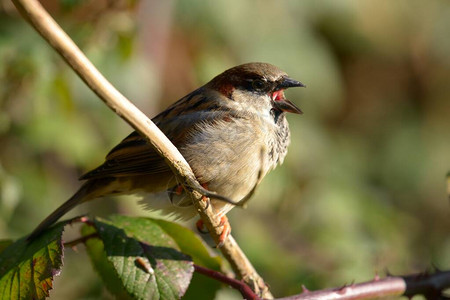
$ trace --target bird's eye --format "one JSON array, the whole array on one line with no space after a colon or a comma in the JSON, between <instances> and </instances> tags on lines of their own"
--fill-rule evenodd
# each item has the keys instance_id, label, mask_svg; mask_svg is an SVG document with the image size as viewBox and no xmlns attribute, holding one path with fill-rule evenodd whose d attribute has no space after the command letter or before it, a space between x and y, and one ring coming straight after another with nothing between
<instances>
[{"instance_id":1,"label":"bird's eye","mask_svg":"<svg viewBox=\"0 0 450 300\"><path fill-rule=\"evenodd\" d=\"M265 89L267 86L267 82L263 80L260 79L256 79L252 81L252 87L256 90L260 91Z\"/></svg>"}]
</instances>

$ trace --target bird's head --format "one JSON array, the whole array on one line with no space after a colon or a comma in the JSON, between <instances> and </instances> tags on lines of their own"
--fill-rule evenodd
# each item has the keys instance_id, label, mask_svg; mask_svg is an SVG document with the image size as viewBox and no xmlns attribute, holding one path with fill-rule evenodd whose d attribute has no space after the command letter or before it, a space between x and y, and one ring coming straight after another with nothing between
<instances>
[{"instance_id":1,"label":"bird's head","mask_svg":"<svg viewBox=\"0 0 450 300\"><path fill-rule=\"evenodd\" d=\"M285 98L284 91L291 87L306 87L300 82L289 78L287 74L275 66L267 63L247 63L229 69L217 76L208 83L208 86L217 91L230 100L238 102L248 108L253 108L259 112L275 111L279 113L288 112L302 114L301 110L289 100Z\"/></svg>"}]
</instances>

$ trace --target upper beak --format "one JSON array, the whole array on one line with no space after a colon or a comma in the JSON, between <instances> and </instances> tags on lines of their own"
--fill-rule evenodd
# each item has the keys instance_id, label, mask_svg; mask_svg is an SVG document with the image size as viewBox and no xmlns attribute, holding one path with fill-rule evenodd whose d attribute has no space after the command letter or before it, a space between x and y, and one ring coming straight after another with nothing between
<instances>
[{"instance_id":1,"label":"upper beak","mask_svg":"<svg viewBox=\"0 0 450 300\"><path fill-rule=\"evenodd\" d=\"M288 77L284 77L280 83L278 83L277 88L278 89L285 89L293 87L306 87L305 85L298 81L292 79Z\"/></svg>"}]
</instances>

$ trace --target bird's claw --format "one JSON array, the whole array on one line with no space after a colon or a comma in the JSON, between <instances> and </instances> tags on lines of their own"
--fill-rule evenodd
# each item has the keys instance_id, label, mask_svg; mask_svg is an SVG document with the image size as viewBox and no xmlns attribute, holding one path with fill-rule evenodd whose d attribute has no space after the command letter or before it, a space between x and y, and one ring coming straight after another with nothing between
<instances>
[{"instance_id":1,"label":"bird's claw","mask_svg":"<svg viewBox=\"0 0 450 300\"><path fill-rule=\"evenodd\" d=\"M231 232L231 227L226 216L222 216L218 225L218 227L222 227L222 231L220 235L219 236L218 242L216 247L219 248L223 246L226 240L230 234ZM199 232L204 234L208 233L208 229L207 231L205 227L202 219L201 219L196 222L196 227Z\"/></svg>"},{"instance_id":2,"label":"bird's claw","mask_svg":"<svg viewBox=\"0 0 450 300\"><path fill-rule=\"evenodd\" d=\"M222 232L219 237L219 242L218 240L217 248L221 248L224 244L231 232L231 227L226 216L222 216L219 224L222 228Z\"/></svg>"},{"instance_id":3,"label":"bird's claw","mask_svg":"<svg viewBox=\"0 0 450 300\"><path fill-rule=\"evenodd\" d=\"M204 223L202 219L200 219L196 222L196 226L197 230L201 233L204 234L208 233L208 230L205 228Z\"/></svg>"}]
</instances>

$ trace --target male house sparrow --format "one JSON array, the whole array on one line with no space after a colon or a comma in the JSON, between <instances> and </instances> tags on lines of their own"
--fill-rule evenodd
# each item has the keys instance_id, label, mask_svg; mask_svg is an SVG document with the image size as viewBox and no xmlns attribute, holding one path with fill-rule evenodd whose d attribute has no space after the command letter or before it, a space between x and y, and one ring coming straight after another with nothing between
<instances>
[{"instance_id":1,"label":"male house sparrow","mask_svg":"<svg viewBox=\"0 0 450 300\"><path fill-rule=\"evenodd\" d=\"M290 133L285 116L286 112L301 114L301 110L284 97L284 90L291 87L304 87L302 83L289 78L286 73L271 64L263 63L249 63L234 67L213 78L210 82L185 96L152 119L153 121L180 151L191 167L198 181L207 189L236 202L247 199L264 176L284 160L290 140ZM86 181L76 193L49 216L33 231L28 239L32 239L77 205L86 201L109 195L140 193L164 193L165 197L152 197L147 207L186 219L194 217L196 212L189 197L185 196L169 167L136 130L110 151L102 165L79 178ZM233 204L217 199L211 199L211 205L219 216L225 218L225 214L233 208ZM221 240L225 239L230 231L224 228Z\"/></svg>"}]
</instances>

